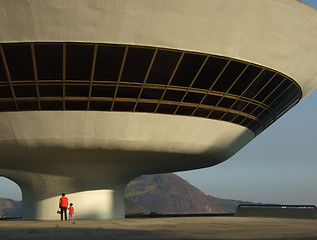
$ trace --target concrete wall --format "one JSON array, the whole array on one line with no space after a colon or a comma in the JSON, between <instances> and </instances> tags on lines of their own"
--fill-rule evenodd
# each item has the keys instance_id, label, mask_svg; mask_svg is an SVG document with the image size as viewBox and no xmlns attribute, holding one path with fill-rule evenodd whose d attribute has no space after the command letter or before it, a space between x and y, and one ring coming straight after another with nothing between
<instances>
[{"instance_id":1,"label":"concrete wall","mask_svg":"<svg viewBox=\"0 0 317 240\"><path fill-rule=\"evenodd\" d=\"M139 113L102 112L92 111L88 112L64 111L38 111L34 112L8 112L0 113L1 128L0 133L1 167L8 169L22 168L21 170L30 168L43 173L53 171L45 166L44 161L55 165L64 164L71 164L78 165L89 160L91 164L115 162L111 164L116 165L120 160L122 164L127 161L138 161L147 163L136 167L127 164L129 168L142 169L143 173L160 171L167 172L192 169L216 164L225 160L233 155L255 137L250 130L238 125L226 122L200 118L159 114ZM21 161L35 164L29 165L18 165ZM125 159L128 155L130 160ZM167 165L165 158L169 161ZM124 169L124 165L119 168ZM88 171L84 167L83 171Z\"/></svg>"},{"instance_id":2,"label":"concrete wall","mask_svg":"<svg viewBox=\"0 0 317 240\"><path fill-rule=\"evenodd\" d=\"M317 59L317 52L315 41L317 37L317 10L297 0L226 0L224 5L224 0L195 0L191 1L177 0L119 0L75 0L41 0L0 0L0 42L23 42L28 41L43 42L89 42L112 43L153 46L194 51L222 55L253 62L282 72L296 80L302 86L304 97L316 87L317 70L315 66Z\"/></svg>"}]
</instances>

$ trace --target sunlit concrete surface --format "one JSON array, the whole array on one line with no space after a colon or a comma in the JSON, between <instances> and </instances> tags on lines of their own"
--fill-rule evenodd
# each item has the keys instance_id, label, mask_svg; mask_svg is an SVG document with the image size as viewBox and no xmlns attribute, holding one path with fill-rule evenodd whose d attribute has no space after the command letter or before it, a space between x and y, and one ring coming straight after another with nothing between
<instances>
[{"instance_id":1,"label":"sunlit concrete surface","mask_svg":"<svg viewBox=\"0 0 317 240\"><path fill-rule=\"evenodd\" d=\"M167 239L171 240L176 239L274 239L317 239L317 220L272 218L251 218L229 217L184 217L182 218L161 218L139 219L95 220L80 220L72 222L50 221L4 221L0 222L0 239L65 239L69 240L74 239L78 240L83 239L132 239Z\"/></svg>"}]
</instances>

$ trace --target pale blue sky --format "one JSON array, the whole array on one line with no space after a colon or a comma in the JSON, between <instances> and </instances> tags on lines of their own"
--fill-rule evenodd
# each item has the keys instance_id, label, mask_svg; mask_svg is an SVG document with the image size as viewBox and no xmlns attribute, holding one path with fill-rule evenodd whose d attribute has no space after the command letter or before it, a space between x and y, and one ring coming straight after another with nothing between
<instances>
[{"instance_id":1,"label":"pale blue sky","mask_svg":"<svg viewBox=\"0 0 317 240\"><path fill-rule=\"evenodd\" d=\"M297 204L312 204L317 205L317 111L317 89L305 99L262 133L239 152L228 160L216 166L198 170L176 173L180 176L207 194L217 197L223 198L268 203ZM21 192L18 186L6 178L0 177L0 197L21 200ZM305 1L317 9L317 0Z\"/></svg>"}]
</instances>

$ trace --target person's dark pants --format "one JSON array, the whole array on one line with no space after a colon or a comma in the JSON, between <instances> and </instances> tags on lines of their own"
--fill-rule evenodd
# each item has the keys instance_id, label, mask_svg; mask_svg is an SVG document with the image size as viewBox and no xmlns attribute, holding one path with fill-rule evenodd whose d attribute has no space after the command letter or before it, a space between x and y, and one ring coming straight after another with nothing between
<instances>
[{"instance_id":1,"label":"person's dark pants","mask_svg":"<svg viewBox=\"0 0 317 240\"><path fill-rule=\"evenodd\" d=\"M61 220L63 220L63 216L65 213L65 220L67 220L67 207L61 207Z\"/></svg>"}]
</instances>

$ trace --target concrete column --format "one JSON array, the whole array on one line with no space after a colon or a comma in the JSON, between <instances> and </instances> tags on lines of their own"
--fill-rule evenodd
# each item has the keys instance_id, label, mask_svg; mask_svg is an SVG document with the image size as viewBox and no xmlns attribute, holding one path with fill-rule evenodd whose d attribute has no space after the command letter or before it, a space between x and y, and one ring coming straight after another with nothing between
<instances>
[{"instance_id":1,"label":"concrete column","mask_svg":"<svg viewBox=\"0 0 317 240\"><path fill-rule=\"evenodd\" d=\"M103 219L124 218L124 192L120 190L106 189L101 190L94 190L78 192L74 193L66 194L69 200L69 203L74 203L75 212L74 219ZM22 216L23 220L59 220L61 216L57 213L59 200L61 195L37 201L37 196L33 197L27 194L23 194L23 211ZM68 211L67 214L68 217Z\"/></svg>"},{"instance_id":2,"label":"concrete column","mask_svg":"<svg viewBox=\"0 0 317 240\"><path fill-rule=\"evenodd\" d=\"M56 213L59 208L59 200L63 192L69 200L69 203L73 203L75 210L74 219L103 219L124 218L125 214L124 205L124 190L127 182L120 181L116 184L111 183L111 179L106 179L104 175L96 174L99 183L90 180L90 176L86 176L81 173L78 177L74 177L54 175L20 171L16 171L0 169L2 175L5 176L18 184L22 192L22 220L60 220L60 215Z\"/></svg>"}]
</instances>

